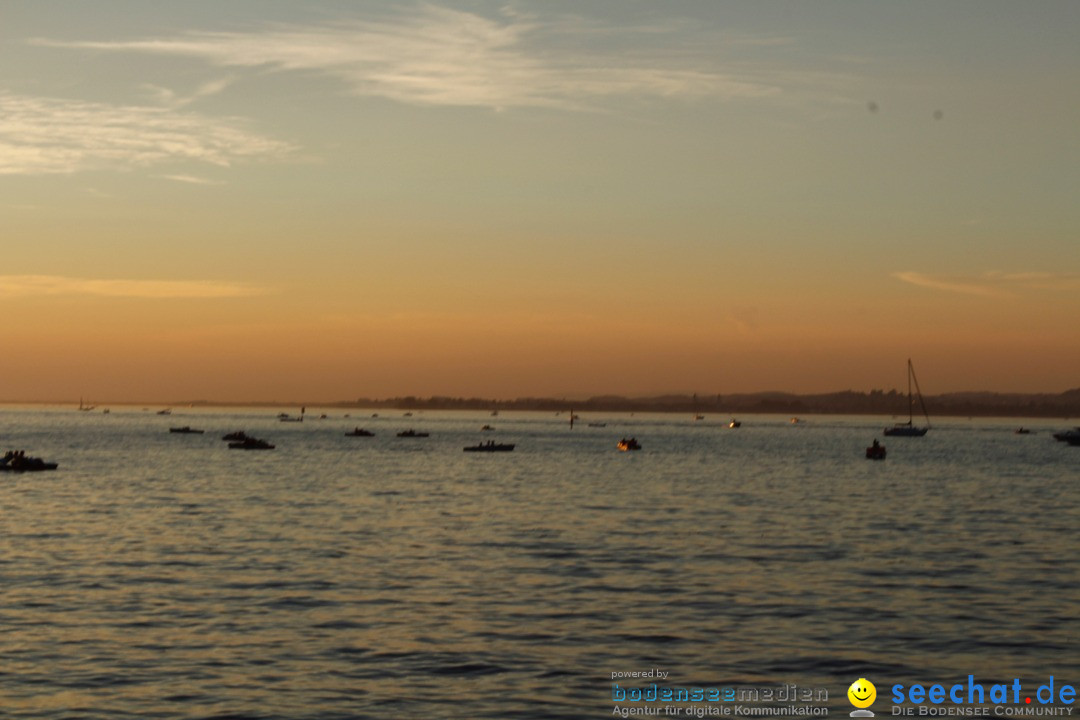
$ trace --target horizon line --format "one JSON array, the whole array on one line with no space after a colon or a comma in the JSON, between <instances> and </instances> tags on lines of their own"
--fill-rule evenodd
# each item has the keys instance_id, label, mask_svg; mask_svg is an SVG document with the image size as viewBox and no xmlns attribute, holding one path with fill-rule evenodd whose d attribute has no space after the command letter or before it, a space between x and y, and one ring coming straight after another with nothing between
<instances>
[{"instance_id":1,"label":"horizon line","mask_svg":"<svg viewBox=\"0 0 1080 720\"><path fill-rule=\"evenodd\" d=\"M766 390L723 393L663 392L640 395L625 395L606 393L579 397L526 395L509 398L457 395L401 395L330 400L279 400L275 399L219 400L206 399L186 400L90 400L95 408L106 405L129 406L155 406L159 408L259 406L334 407L366 407L365 403L382 404L406 400L414 402L448 401L485 402L495 404L506 404L526 402L545 402L586 403L600 400L643 401L683 398L692 402L696 395L699 402L706 403L712 398L767 396L781 395L796 398L816 397L852 393L868 395L876 392L906 394L901 388L861 390L849 389L804 393L782 390ZM1019 392L988 390L956 390L924 395L928 398L962 395L1033 396L1058 396L1080 391L1080 386L1058 391ZM49 400L35 399L0 399L0 405L75 405L87 400L85 396L76 400L70 399Z\"/></svg>"}]
</instances>

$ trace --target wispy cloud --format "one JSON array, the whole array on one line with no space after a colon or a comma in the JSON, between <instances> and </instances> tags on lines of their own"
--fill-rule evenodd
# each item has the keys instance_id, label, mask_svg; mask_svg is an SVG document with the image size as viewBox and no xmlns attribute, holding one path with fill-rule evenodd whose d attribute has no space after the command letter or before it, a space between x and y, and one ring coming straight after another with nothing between
<instances>
[{"instance_id":1,"label":"wispy cloud","mask_svg":"<svg viewBox=\"0 0 1080 720\"><path fill-rule=\"evenodd\" d=\"M34 44L72 48L189 56L223 67L318 72L341 79L357 95L383 97L406 103L501 108L535 106L587 109L599 97L618 95L681 97L757 98L780 93L778 85L718 68L708 55L689 56L679 51L680 37L676 26L649 27L654 45L657 35L671 35L669 46L649 55L635 41L640 39L643 28L626 28L623 34L602 44L606 52L583 40L566 17L546 22L508 8L495 18L428 5L373 20L306 26L272 26L256 32L192 32L177 37L111 42L75 42L35 39ZM739 37L730 41L732 45L756 42L764 45L786 43L787 39ZM175 100L166 93L162 100Z\"/></svg>"},{"instance_id":2,"label":"wispy cloud","mask_svg":"<svg viewBox=\"0 0 1080 720\"><path fill-rule=\"evenodd\" d=\"M0 297L60 296L64 295L156 299L238 298L266 294L264 289L233 283L209 281L126 280L92 279L43 275L0 275Z\"/></svg>"},{"instance_id":3,"label":"wispy cloud","mask_svg":"<svg viewBox=\"0 0 1080 720\"><path fill-rule=\"evenodd\" d=\"M1080 274L1069 273L1024 272L1007 272L993 271L973 276L936 276L914 271L894 272L893 277L910 284L942 291L988 297L1012 297L1021 289L1040 289L1063 290L1080 289Z\"/></svg>"},{"instance_id":4,"label":"wispy cloud","mask_svg":"<svg viewBox=\"0 0 1080 720\"><path fill-rule=\"evenodd\" d=\"M235 80L231 77L226 77L201 84L192 92L183 96L169 88L152 84L147 84L143 86L154 100L160 104L173 108L181 108L191 104L203 98L212 96L221 93Z\"/></svg>"},{"instance_id":5,"label":"wispy cloud","mask_svg":"<svg viewBox=\"0 0 1080 720\"><path fill-rule=\"evenodd\" d=\"M217 186L225 184L221 181L213 180L196 176L180 174L173 174L169 175L159 175L155 177L190 184Z\"/></svg>"},{"instance_id":6,"label":"wispy cloud","mask_svg":"<svg viewBox=\"0 0 1080 720\"><path fill-rule=\"evenodd\" d=\"M172 161L197 161L225 167L241 159L282 156L294 150L290 145L247 130L243 121L236 118L212 118L194 113L182 113L163 107L110 105L76 100L22 96L0 92L0 174L29 174L70 173L91 168L145 166Z\"/></svg>"}]
</instances>

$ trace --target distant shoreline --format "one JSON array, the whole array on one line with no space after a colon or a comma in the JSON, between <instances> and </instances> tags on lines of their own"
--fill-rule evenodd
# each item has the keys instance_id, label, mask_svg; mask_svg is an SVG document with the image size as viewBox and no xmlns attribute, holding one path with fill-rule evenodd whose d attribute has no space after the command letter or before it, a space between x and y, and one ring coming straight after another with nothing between
<instances>
[{"instance_id":1,"label":"distant shoreline","mask_svg":"<svg viewBox=\"0 0 1080 720\"><path fill-rule=\"evenodd\" d=\"M520 411L633 412L680 413L729 416L742 413L792 415L859 415L904 416L908 415L908 397L901 392L876 390L869 392L847 391L807 395L778 392L702 396L676 395L631 398L610 395L587 398L521 398L510 400L438 396L426 397L406 396L383 399L363 398L334 402L260 401L231 402L202 400L123 402L99 401L92 403L97 411L110 407L141 407L155 411L163 408L234 407L279 408L294 413L301 407L347 409ZM1033 394L978 392L948 393L924 398L930 417L994 417L1069 418L1080 417L1080 387L1057 394ZM66 406L79 407L73 401L0 401L4 405ZM921 416L921 410L916 402L915 415Z\"/></svg>"}]
</instances>

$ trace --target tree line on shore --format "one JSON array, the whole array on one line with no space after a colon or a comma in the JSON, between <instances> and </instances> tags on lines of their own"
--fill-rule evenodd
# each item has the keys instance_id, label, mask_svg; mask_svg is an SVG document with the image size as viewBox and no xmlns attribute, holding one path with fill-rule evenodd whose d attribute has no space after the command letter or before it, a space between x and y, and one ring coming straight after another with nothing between
<instances>
[{"instance_id":1,"label":"tree line on shore","mask_svg":"<svg viewBox=\"0 0 1080 720\"><path fill-rule=\"evenodd\" d=\"M432 396L428 397L406 396L381 399L364 398L333 404L339 406L401 409L406 410L504 410L602 412L681 412L703 414L770 413L793 414L853 414L908 415L908 398L906 392L895 390L850 391L805 395L781 392L697 395L668 395L636 398L608 395L580 399L527 397L508 400L473 397ZM978 392L950 393L923 397L929 414L941 416L1006 416L1066 418L1080 416L1080 388L1057 394L1033 394Z\"/></svg>"}]
</instances>

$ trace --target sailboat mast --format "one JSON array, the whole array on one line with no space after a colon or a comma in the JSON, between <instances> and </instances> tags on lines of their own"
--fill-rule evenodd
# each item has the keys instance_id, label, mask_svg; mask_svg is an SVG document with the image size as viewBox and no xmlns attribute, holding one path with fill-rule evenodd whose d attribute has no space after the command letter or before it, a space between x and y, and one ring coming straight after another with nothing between
<instances>
[{"instance_id":1,"label":"sailboat mast","mask_svg":"<svg viewBox=\"0 0 1080 720\"><path fill-rule=\"evenodd\" d=\"M908 360L908 387L909 409L909 426L913 424L913 399L911 390L913 371L913 367L910 358Z\"/></svg>"},{"instance_id":2,"label":"sailboat mast","mask_svg":"<svg viewBox=\"0 0 1080 720\"><path fill-rule=\"evenodd\" d=\"M915 374L909 358L909 363L910 377L914 380L917 393L920 401L920 405L926 421L927 428L931 428L930 423L924 400Z\"/></svg>"}]
</instances>

